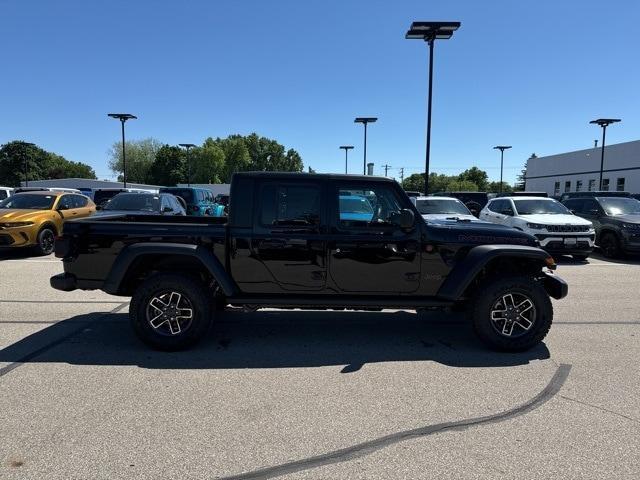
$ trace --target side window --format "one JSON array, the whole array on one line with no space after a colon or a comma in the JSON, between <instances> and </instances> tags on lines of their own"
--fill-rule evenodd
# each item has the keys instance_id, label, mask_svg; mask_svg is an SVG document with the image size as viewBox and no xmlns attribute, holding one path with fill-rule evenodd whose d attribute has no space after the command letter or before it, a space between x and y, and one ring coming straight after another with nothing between
<instances>
[{"instance_id":1,"label":"side window","mask_svg":"<svg viewBox=\"0 0 640 480\"><path fill-rule=\"evenodd\" d=\"M355 187L338 189L339 225L344 228L376 228L382 226L394 226L397 220L393 217L398 216L402 208L401 204L393 190L387 186L383 185L378 187L362 189Z\"/></svg>"},{"instance_id":2,"label":"side window","mask_svg":"<svg viewBox=\"0 0 640 480\"><path fill-rule=\"evenodd\" d=\"M85 197L80 195L74 195L75 205L74 209L75 208L83 208L87 206L88 202L88 198Z\"/></svg>"},{"instance_id":3,"label":"side window","mask_svg":"<svg viewBox=\"0 0 640 480\"><path fill-rule=\"evenodd\" d=\"M4 190L0 190L0 200L3 199L7 198L7 192Z\"/></svg>"},{"instance_id":4,"label":"side window","mask_svg":"<svg viewBox=\"0 0 640 480\"><path fill-rule=\"evenodd\" d=\"M199 202L204 202L205 200L205 195L203 191L202 190L198 190L197 193L197 197Z\"/></svg>"},{"instance_id":5,"label":"side window","mask_svg":"<svg viewBox=\"0 0 640 480\"><path fill-rule=\"evenodd\" d=\"M492 202L491 201L490 210L493 212L498 213L502 213L503 209L504 211L508 206L507 202L504 200L496 200Z\"/></svg>"},{"instance_id":6,"label":"side window","mask_svg":"<svg viewBox=\"0 0 640 480\"><path fill-rule=\"evenodd\" d=\"M577 213L584 213L584 200L580 199L573 199L565 202L565 205L568 209L573 211Z\"/></svg>"},{"instance_id":7,"label":"side window","mask_svg":"<svg viewBox=\"0 0 640 480\"><path fill-rule=\"evenodd\" d=\"M74 203L72 197L72 195L65 195L58 201L57 208L62 210L66 210L74 208Z\"/></svg>"},{"instance_id":8,"label":"side window","mask_svg":"<svg viewBox=\"0 0 640 480\"><path fill-rule=\"evenodd\" d=\"M289 186L277 184L264 184L259 200L260 204L260 223L265 226L317 226L320 222L320 189L314 185L304 186Z\"/></svg>"},{"instance_id":9,"label":"side window","mask_svg":"<svg viewBox=\"0 0 640 480\"><path fill-rule=\"evenodd\" d=\"M586 213L593 214L592 210L597 210L598 212L600 211L600 207L597 201L593 199L586 199L583 206L581 212Z\"/></svg>"}]
</instances>

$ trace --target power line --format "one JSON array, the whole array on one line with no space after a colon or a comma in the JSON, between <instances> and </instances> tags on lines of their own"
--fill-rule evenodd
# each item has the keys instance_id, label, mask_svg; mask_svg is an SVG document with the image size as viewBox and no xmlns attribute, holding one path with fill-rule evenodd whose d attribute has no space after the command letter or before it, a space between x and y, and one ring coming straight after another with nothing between
<instances>
[{"instance_id":1,"label":"power line","mask_svg":"<svg viewBox=\"0 0 640 480\"><path fill-rule=\"evenodd\" d=\"M385 171L384 175L386 178L388 171L388 169L393 167L389 166L391 165L386 164L381 166L385 169Z\"/></svg>"}]
</instances>

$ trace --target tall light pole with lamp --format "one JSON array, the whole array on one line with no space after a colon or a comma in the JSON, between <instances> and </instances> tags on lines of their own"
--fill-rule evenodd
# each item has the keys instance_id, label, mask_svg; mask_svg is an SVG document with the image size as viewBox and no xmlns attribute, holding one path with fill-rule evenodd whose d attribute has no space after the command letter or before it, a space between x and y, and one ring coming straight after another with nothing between
<instances>
[{"instance_id":1,"label":"tall light pole with lamp","mask_svg":"<svg viewBox=\"0 0 640 480\"><path fill-rule=\"evenodd\" d=\"M190 153L190 149L194 147L196 147L196 145L191 143L182 143L178 145L186 149L187 155L187 163L188 171L187 176L188 186L190 187L191 174L191 170L190 166L191 164Z\"/></svg>"},{"instance_id":2,"label":"tall light pole with lamp","mask_svg":"<svg viewBox=\"0 0 640 480\"><path fill-rule=\"evenodd\" d=\"M432 102L433 69L434 47L435 39L449 39L460 26L460 22L428 22L418 21L412 23L405 36L406 39L419 39L427 42L429 47L429 71L428 94L427 121L426 144L425 167L425 195L428 194L428 187L429 179L431 131Z\"/></svg>"},{"instance_id":3,"label":"tall light pole with lamp","mask_svg":"<svg viewBox=\"0 0 640 480\"><path fill-rule=\"evenodd\" d=\"M603 176L604 162L605 146L606 128L611 124L616 123L622 121L619 119L601 118L588 122L591 124L596 124L602 127L602 135L601 156L601 160L599 178L599 190L602 191L603 185Z\"/></svg>"},{"instance_id":4,"label":"tall light pole with lamp","mask_svg":"<svg viewBox=\"0 0 640 480\"><path fill-rule=\"evenodd\" d=\"M125 121L132 119L137 119L137 117L131 114L125 113L111 113L107 116L117 119L121 121L122 141L123 167L123 187L125 188L127 187L126 180L126 159L125 136Z\"/></svg>"},{"instance_id":5,"label":"tall light pole with lamp","mask_svg":"<svg viewBox=\"0 0 640 480\"><path fill-rule=\"evenodd\" d=\"M503 193L503 168L504 150L512 148L512 146L499 145L492 148L497 149L499 149L501 153L500 177L500 182L499 193Z\"/></svg>"},{"instance_id":6,"label":"tall light pole with lamp","mask_svg":"<svg viewBox=\"0 0 640 480\"><path fill-rule=\"evenodd\" d=\"M353 146L349 145L344 145L339 147L340 149L344 149L345 153L345 174L349 173L348 172L348 151L354 148Z\"/></svg>"},{"instance_id":7,"label":"tall light pole with lamp","mask_svg":"<svg viewBox=\"0 0 640 480\"><path fill-rule=\"evenodd\" d=\"M356 117L353 123L362 123L364 126L364 146L363 169L363 174L366 175L367 173L367 127L368 123L373 123L377 121L378 117Z\"/></svg>"}]
</instances>

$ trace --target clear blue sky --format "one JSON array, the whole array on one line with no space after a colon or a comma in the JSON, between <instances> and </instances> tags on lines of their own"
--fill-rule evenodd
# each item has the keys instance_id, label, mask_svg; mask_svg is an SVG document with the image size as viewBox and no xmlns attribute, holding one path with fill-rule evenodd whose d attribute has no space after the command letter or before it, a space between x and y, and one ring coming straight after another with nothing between
<instances>
[{"instance_id":1,"label":"clear blue sky","mask_svg":"<svg viewBox=\"0 0 640 480\"><path fill-rule=\"evenodd\" d=\"M131 112L140 118L127 124L128 138L154 137L169 144L203 141L205 137L257 131L301 152L305 165L323 172L344 170L341 144L356 145L350 156L350 171L357 174L362 169L362 127L353 123L354 116L379 116L379 121L370 127L368 159L375 162L378 175L384 163L405 168L406 175L421 170L424 157L428 50L425 43L403 39L412 20L460 20L463 25L451 40L436 43L432 151L432 171L453 174L474 164L488 171L492 179L499 178L499 155L491 147L497 144L514 145L506 154L505 179L512 181L531 152L541 155L589 147L602 133L587 121L599 117L621 117L623 122L608 129L608 144L640 139L640 3L629 1L457 1L235 0L174 2L111 0L107 2L0 0L0 144L15 139L31 141L68 158L92 164L101 179L111 175L106 163L108 149L119 137L119 123L106 117L107 112Z\"/></svg>"}]
</instances>

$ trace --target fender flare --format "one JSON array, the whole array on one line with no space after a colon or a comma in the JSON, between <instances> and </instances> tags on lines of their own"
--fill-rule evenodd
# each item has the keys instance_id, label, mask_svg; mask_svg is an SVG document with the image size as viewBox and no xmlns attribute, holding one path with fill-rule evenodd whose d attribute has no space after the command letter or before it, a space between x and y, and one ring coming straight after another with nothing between
<instances>
[{"instance_id":1,"label":"fender flare","mask_svg":"<svg viewBox=\"0 0 640 480\"><path fill-rule=\"evenodd\" d=\"M449 300L454 301L459 299L473 280L488 263L497 258L521 258L534 260L538 260L543 266L549 254L540 248L527 246L509 245L481 245L472 248L466 257L453 268L439 289L437 296Z\"/></svg>"},{"instance_id":2,"label":"fender flare","mask_svg":"<svg viewBox=\"0 0 640 480\"><path fill-rule=\"evenodd\" d=\"M150 242L135 244L125 247L116 258L102 288L106 293L117 294L124 279L129 269L135 260L141 256L148 254L174 256L189 256L200 261L218 283L226 296L232 296L236 294L237 288L219 260L211 251L201 246L191 244L169 243L156 243Z\"/></svg>"}]
</instances>

